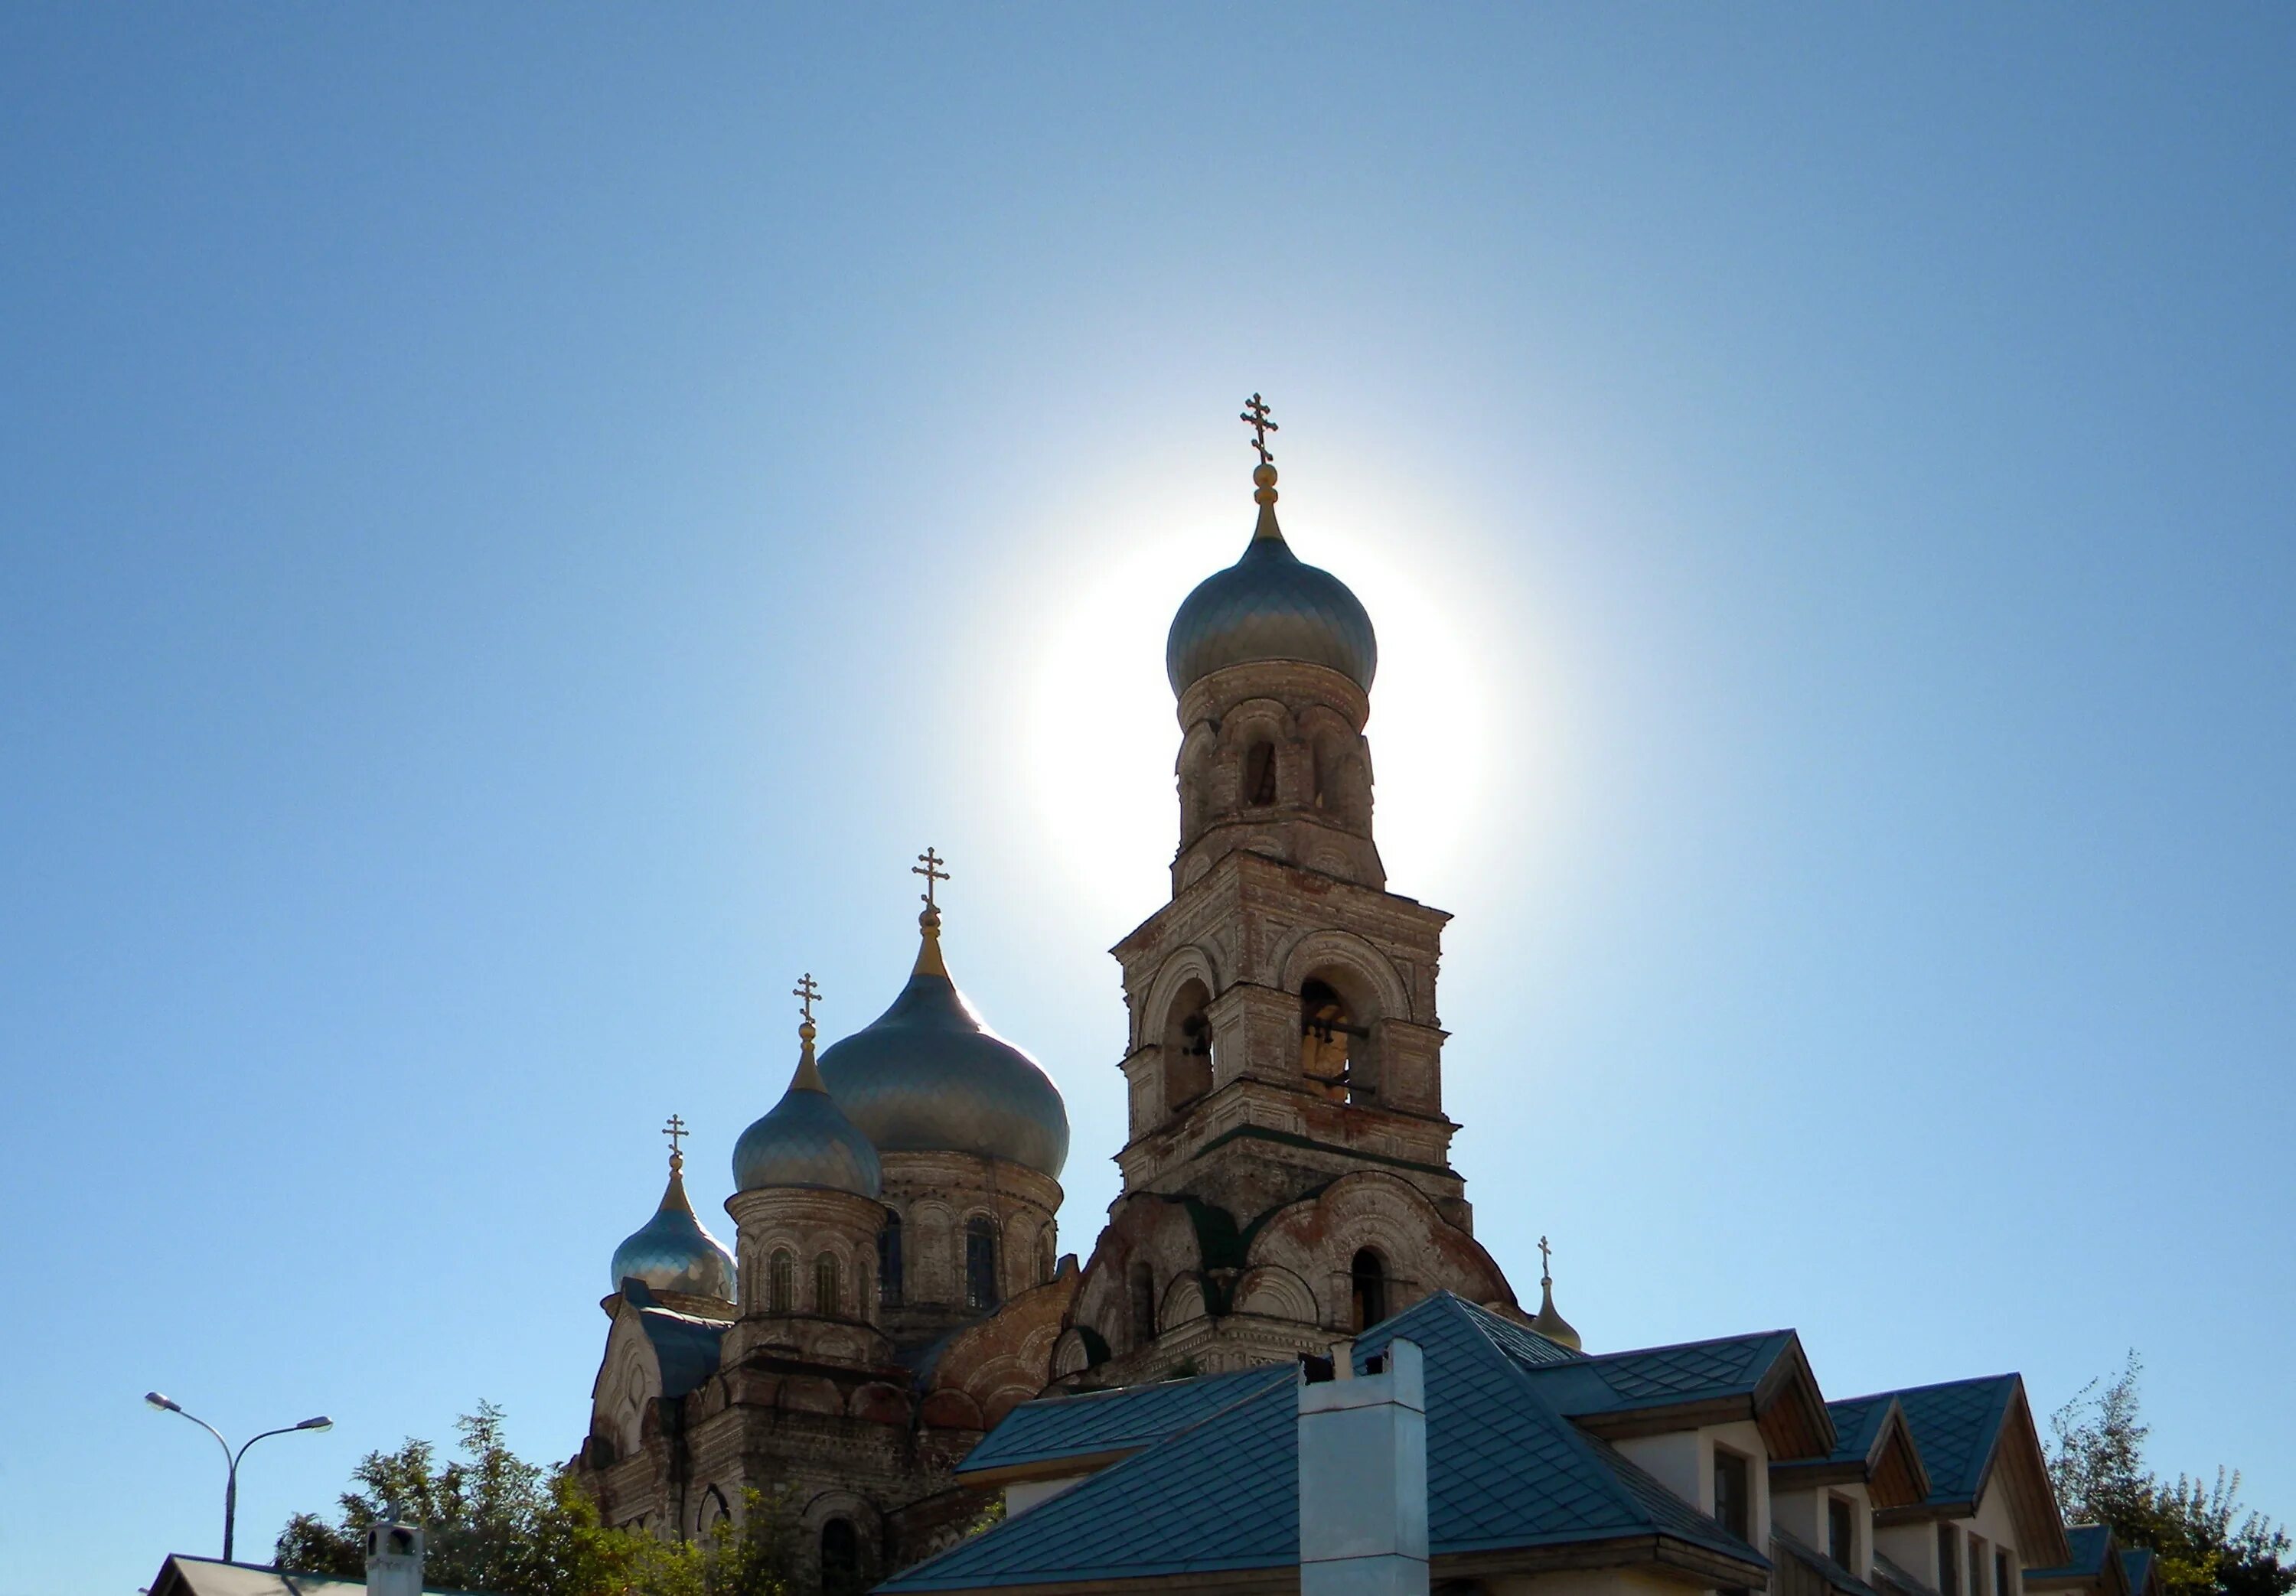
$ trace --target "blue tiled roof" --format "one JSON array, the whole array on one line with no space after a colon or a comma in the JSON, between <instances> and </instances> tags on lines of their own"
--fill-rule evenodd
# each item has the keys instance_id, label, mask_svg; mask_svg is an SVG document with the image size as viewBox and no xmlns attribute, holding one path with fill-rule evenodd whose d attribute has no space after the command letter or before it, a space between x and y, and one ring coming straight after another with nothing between
<instances>
[{"instance_id":1,"label":"blue tiled roof","mask_svg":"<svg viewBox=\"0 0 2296 1596\"><path fill-rule=\"evenodd\" d=\"M2124 1572L2130 1591L2141 1596L2152 1572L2155 1554L2152 1549L2140 1547L2123 1551L2120 1555Z\"/></svg>"},{"instance_id":2,"label":"blue tiled roof","mask_svg":"<svg viewBox=\"0 0 2296 1596\"><path fill-rule=\"evenodd\" d=\"M1260 1387L1235 1379L1235 1400L1064 1493L885 1583L881 1591L904 1592L1088 1579L1152 1579L1219 1570L1290 1566L1298 1560L1295 1373L1281 1366ZM1510 1333L1519 1329L1448 1294L1435 1295L1357 1341L1357 1364L1398 1336L1416 1342L1425 1354L1431 1551L1435 1554L1663 1534L1763 1568L1767 1561L1602 1442L1586 1436L1542 1398L1521 1360L1546 1358Z\"/></svg>"},{"instance_id":3,"label":"blue tiled roof","mask_svg":"<svg viewBox=\"0 0 2296 1596\"><path fill-rule=\"evenodd\" d=\"M1070 1457L1091 1456L1144 1447L1203 1420L1267 1385L1282 1382L1288 1387L1293 1377L1290 1365L1276 1365L1062 1398L1043 1399L1021 1404L958 1465L959 1475Z\"/></svg>"},{"instance_id":4,"label":"blue tiled roof","mask_svg":"<svg viewBox=\"0 0 2296 1596\"><path fill-rule=\"evenodd\" d=\"M1827 1403L1827 1410L1836 1427L1837 1445L1828 1461L1858 1461L1867 1457L1896 1398L1887 1394Z\"/></svg>"},{"instance_id":5,"label":"blue tiled roof","mask_svg":"<svg viewBox=\"0 0 2296 1596\"><path fill-rule=\"evenodd\" d=\"M2009 1374L1921 1387L1857 1400L1880 1403L1893 1394L1901 1405L1932 1486L1926 1504L1940 1506L1972 1501L1982 1485L2020 1379Z\"/></svg>"},{"instance_id":6,"label":"blue tiled roof","mask_svg":"<svg viewBox=\"0 0 2296 1596\"><path fill-rule=\"evenodd\" d=\"M2066 1532L2071 1556L2066 1563L2050 1567L2027 1569L2028 1579L2066 1579L2092 1578L2103 1574L2113 1535L2109 1526L2098 1524L2070 1525Z\"/></svg>"},{"instance_id":7,"label":"blue tiled roof","mask_svg":"<svg viewBox=\"0 0 2296 1596\"><path fill-rule=\"evenodd\" d=\"M1535 1371L1541 1396L1573 1417L1751 1394L1793 1341L1792 1331L1774 1331L1682 1345L1554 1362Z\"/></svg>"}]
</instances>

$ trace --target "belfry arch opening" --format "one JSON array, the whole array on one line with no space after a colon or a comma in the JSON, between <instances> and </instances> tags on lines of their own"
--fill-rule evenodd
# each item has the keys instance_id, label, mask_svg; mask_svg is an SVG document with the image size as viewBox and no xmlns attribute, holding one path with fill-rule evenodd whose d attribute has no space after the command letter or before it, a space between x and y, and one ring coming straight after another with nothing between
<instances>
[{"instance_id":1,"label":"belfry arch opening","mask_svg":"<svg viewBox=\"0 0 2296 1596\"><path fill-rule=\"evenodd\" d=\"M1353 1329L1358 1333L1367 1330L1389 1316L1389 1283L1385 1264L1376 1251L1365 1247L1354 1255L1350 1267L1350 1295Z\"/></svg>"},{"instance_id":2,"label":"belfry arch opening","mask_svg":"<svg viewBox=\"0 0 2296 1596\"><path fill-rule=\"evenodd\" d=\"M1207 1013L1210 995L1202 980L1191 978L1175 996L1168 1009L1161 1044L1164 1064L1165 1112L1177 1114L1210 1091L1214 1082L1213 1031Z\"/></svg>"},{"instance_id":3,"label":"belfry arch opening","mask_svg":"<svg viewBox=\"0 0 2296 1596\"><path fill-rule=\"evenodd\" d=\"M1277 782L1276 750L1273 742L1265 739L1255 739L1247 745L1242 766L1241 799L1246 807L1261 807L1272 806L1277 801Z\"/></svg>"},{"instance_id":4,"label":"belfry arch opening","mask_svg":"<svg viewBox=\"0 0 2296 1596\"><path fill-rule=\"evenodd\" d=\"M1336 1102L1367 1103L1376 1101L1379 1082L1372 1023L1374 1014L1370 1003L1348 994L1349 983L1330 974L1316 974L1303 981L1300 999L1300 1070L1310 1089Z\"/></svg>"}]
</instances>

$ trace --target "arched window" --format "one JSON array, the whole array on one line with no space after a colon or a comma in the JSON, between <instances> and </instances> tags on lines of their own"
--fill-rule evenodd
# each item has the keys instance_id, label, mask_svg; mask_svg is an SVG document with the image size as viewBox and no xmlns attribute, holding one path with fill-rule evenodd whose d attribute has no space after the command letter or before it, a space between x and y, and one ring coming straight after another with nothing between
<instances>
[{"instance_id":1,"label":"arched window","mask_svg":"<svg viewBox=\"0 0 2296 1596\"><path fill-rule=\"evenodd\" d=\"M1275 749L1272 742L1256 740L1248 746L1242 765L1242 800L1246 806L1264 806L1276 802L1276 768Z\"/></svg>"},{"instance_id":2,"label":"arched window","mask_svg":"<svg viewBox=\"0 0 2296 1596\"><path fill-rule=\"evenodd\" d=\"M1206 1011L1210 994L1201 980L1189 979L1175 995L1168 1012L1162 1043L1166 1113L1176 1113L1210 1092L1214 1081L1213 1032Z\"/></svg>"},{"instance_id":3,"label":"arched window","mask_svg":"<svg viewBox=\"0 0 2296 1596\"><path fill-rule=\"evenodd\" d=\"M852 1521L844 1517L832 1517L823 1525L820 1539L822 1587L825 1596L850 1596L861 1588L861 1576L859 1538Z\"/></svg>"},{"instance_id":4,"label":"arched window","mask_svg":"<svg viewBox=\"0 0 2296 1596\"><path fill-rule=\"evenodd\" d=\"M839 1262L833 1254L824 1251L816 1256L814 1265L814 1306L816 1314L829 1317L839 1316L842 1308Z\"/></svg>"},{"instance_id":5,"label":"arched window","mask_svg":"<svg viewBox=\"0 0 2296 1596\"><path fill-rule=\"evenodd\" d=\"M1136 1349L1152 1343L1156 1334L1156 1305L1152 1267L1146 1260L1133 1263L1128 1273L1128 1289L1133 1346Z\"/></svg>"},{"instance_id":6,"label":"arched window","mask_svg":"<svg viewBox=\"0 0 2296 1596\"><path fill-rule=\"evenodd\" d=\"M1357 1251L1351 1263L1351 1293L1355 1330L1361 1334L1388 1317L1388 1282L1384 1264L1377 1253L1367 1248Z\"/></svg>"},{"instance_id":7,"label":"arched window","mask_svg":"<svg viewBox=\"0 0 2296 1596\"><path fill-rule=\"evenodd\" d=\"M795 1312L794 1257L787 1249L777 1249L770 1256L767 1270L767 1312L775 1314L787 1314Z\"/></svg>"},{"instance_id":8,"label":"arched window","mask_svg":"<svg viewBox=\"0 0 2296 1596\"><path fill-rule=\"evenodd\" d=\"M1051 1282L1055 1277L1057 1267L1054 1239L1052 1228L1049 1224L1039 1233L1037 1256L1037 1280L1040 1284Z\"/></svg>"},{"instance_id":9,"label":"arched window","mask_svg":"<svg viewBox=\"0 0 2296 1596\"><path fill-rule=\"evenodd\" d=\"M712 1535L720 1523L730 1525L731 1513L723 1492L718 1486L712 1485L706 1492L699 1512L698 1530L704 1536Z\"/></svg>"},{"instance_id":10,"label":"arched window","mask_svg":"<svg viewBox=\"0 0 2296 1596\"><path fill-rule=\"evenodd\" d=\"M1310 978L1303 983L1300 998L1301 1052L1300 1068L1311 1088L1319 1090L1333 1101L1368 1101L1376 1094L1375 1077L1367 1067L1369 1027L1359 1022L1349 1003L1332 985L1320 978Z\"/></svg>"},{"instance_id":11,"label":"arched window","mask_svg":"<svg viewBox=\"0 0 2296 1596\"><path fill-rule=\"evenodd\" d=\"M902 1223L898 1212L888 1207L883 1225L879 1232L877 1241L880 1301L882 1305L898 1306L903 1302Z\"/></svg>"},{"instance_id":12,"label":"arched window","mask_svg":"<svg viewBox=\"0 0 2296 1596\"><path fill-rule=\"evenodd\" d=\"M999 1298L997 1284L997 1233L994 1221L985 1216L977 1216L967 1222L964 1242L964 1269L965 1306L973 1309L988 1309L996 1307Z\"/></svg>"}]
</instances>

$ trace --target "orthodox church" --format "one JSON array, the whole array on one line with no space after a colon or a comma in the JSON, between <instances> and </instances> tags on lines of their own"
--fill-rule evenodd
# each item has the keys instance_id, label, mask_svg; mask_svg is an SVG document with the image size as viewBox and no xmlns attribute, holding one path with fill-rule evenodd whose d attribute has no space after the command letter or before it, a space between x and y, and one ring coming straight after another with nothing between
<instances>
[{"instance_id":1,"label":"orthodox church","mask_svg":"<svg viewBox=\"0 0 2296 1596\"><path fill-rule=\"evenodd\" d=\"M1070 1133L1060 1093L1029 1054L989 1029L952 980L943 952L938 855L921 856L925 903L914 968L879 1019L816 1052L808 977L796 1067L784 1094L737 1141L730 1251L692 1211L676 1150L660 1209L612 1255L607 1344L578 1470L610 1521L689 1536L738 1509L745 1487L793 1486L831 1584L882 1576L953 1538L995 1494L956 1481L955 1466L1015 1406L1051 1390L1087 1391L1286 1363L1440 1290L1575 1345L1550 1300L1534 1319L1478 1240L1443 1107L1437 984L1444 913L1388 890L1374 833L1366 723L1378 654L1371 617L1341 579L1297 558L1280 530L1266 408L1254 398L1257 524L1241 558L1190 593L1170 626L1166 666L1177 704L1179 830L1170 900L1116 946L1126 995L1128 1125L1120 1193L1086 1261L1062 1256L1054 1224Z\"/></svg>"},{"instance_id":2,"label":"orthodox church","mask_svg":"<svg viewBox=\"0 0 2296 1596\"><path fill-rule=\"evenodd\" d=\"M1070 1131L1061 1095L1033 1058L989 1029L950 978L930 848L915 965L881 1017L816 1053L809 976L789 1088L735 1144L732 1251L704 1228L685 1196L674 1118L670 1179L659 1212L612 1255L608 1338L576 1473L611 1523L687 1538L742 1510L748 1489L785 1493L824 1590L1267 1592L1580 1596L2137 1596L2158 1586L2096 1531L2067 1533L2018 1375L1829 1399L1792 1330L1591 1355L1554 1307L1551 1277L1529 1313L1477 1235L1443 1101L1438 990L1443 912L1389 890L1375 838L1367 724L1378 651L1369 614L1341 579L1297 558L1279 527L1267 407L1253 396L1255 530L1238 561L1199 584L1172 620L1165 659L1177 711L1178 839L1168 901L1114 946L1125 995L1128 1124L1119 1195L1082 1265L1055 1235Z\"/></svg>"}]
</instances>

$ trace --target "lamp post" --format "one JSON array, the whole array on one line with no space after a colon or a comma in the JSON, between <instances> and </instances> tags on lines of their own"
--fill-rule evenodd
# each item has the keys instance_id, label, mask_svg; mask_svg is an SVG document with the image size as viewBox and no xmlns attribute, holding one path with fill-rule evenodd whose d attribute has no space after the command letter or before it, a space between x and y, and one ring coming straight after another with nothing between
<instances>
[{"instance_id":1,"label":"lamp post","mask_svg":"<svg viewBox=\"0 0 2296 1596\"><path fill-rule=\"evenodd\" d=\"M272 1436L303 1431L321 1431L332 1428L332 1420L324 1416L312 1417L291 1426L258 1433L234 1452L223 1435L211 1425L185 1411L180 1404L159 1392L146 1392L144 1401L155 1410L179 1414L206 1430L217 1440L226 1454L227 1469L224 1527L223 1561L233 1561L236 1495L236 1476L240 1461L255 1443Z\"/></svg>"}]
</instances>

